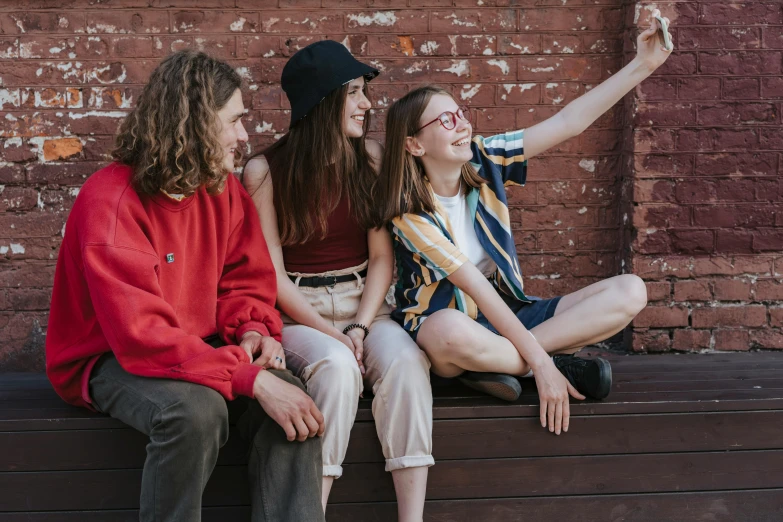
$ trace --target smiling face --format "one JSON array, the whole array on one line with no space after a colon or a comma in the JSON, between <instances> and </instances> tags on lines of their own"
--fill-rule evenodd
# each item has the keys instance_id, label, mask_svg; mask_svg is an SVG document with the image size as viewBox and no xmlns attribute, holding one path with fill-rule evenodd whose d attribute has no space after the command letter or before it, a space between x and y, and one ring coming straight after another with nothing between
<instances>
[{"instance_id":1,"label":"smiling face","mask_svg":"<svg viewBox=\"0 0 783 522\"><path fill-rule=\"evenodd\" d=\"M364 127L365 113L371 108L371 104L364 91L365 83L364 78L360 77L349 82L346 96L343 120L343 130L348 138L359 138L363 136L364 132Z\"/></svg>"},{"instance_id":2,"label":"smiling face","mask_svg":"<svg viewBox=\"0 0 783 522\"><path fill-rule=\"evenodd\" d=\"M472 152L470 148L470 142L472 135L472 127L469 121L457 117L456 125L453 129L449 130L436 121L417 132L415 136L408 138L407 147L411 153L422 158L423 162L436 162L440 165L445 164L461 165L472 159ZM435 94L431 98L419 121L419 127L424 126L447 111L457 113L459 106L451 96L444 94Z\"/></svg>"},{"instance_id":3,"label":"smiling face","mask_svg":"<svg viewBox=\"0 0 783 522\"><path fill-rule=\"evenodd\" d=\"M244 116L245 111L240 90L237 89L226 104L217 112L220 125L219 140L224 153L223 166L227 171L233 171L235 167L235 162L236 152L239 147L248 141L248 135L244 128L241 118Z\"/></svg>"}]
</instances>

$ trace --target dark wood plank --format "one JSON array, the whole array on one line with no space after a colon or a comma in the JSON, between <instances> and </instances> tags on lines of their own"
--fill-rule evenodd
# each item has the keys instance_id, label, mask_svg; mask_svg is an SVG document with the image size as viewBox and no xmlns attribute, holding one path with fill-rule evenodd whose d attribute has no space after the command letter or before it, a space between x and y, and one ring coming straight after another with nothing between
<instances>
[{"instance_id":1,"label":"dark wood plank","mask_svg":"<svg viewBox=\"0 0 783 522\"><path fill-rule=\"evenodd\" d=\"M558 437L541 428L536 419L517 418L453 420L439 420L434 423L434 455L437 461L471 458L513 458L539 456L598 455L630 453L664 453L698 451L731 451L781 448L780 428L783 424L783 411L693 414L598 416L578 416L571 418L571 431ZM0 471L53 471L130 468L141 468L145 457L146 437L131 428L100 430L71 430L28 432L0 432ZM374 425L370 422L357 422L354 426L345 463L384 462ZM218 465L242 465L245 461L245 445L233 429L229 441L220 454Z\"/></svg>"},{"instance_id":2,"label":"dark wood plank","mask_svg":"<svg viewBox=\"0 0 783 522\"><path fill-rule=\"evenodd\" d=\"M429 522L532 522L556 520L566 522L572 521L607 522L656 522L667 521L690 522L778 522L783 519L783 489L761 490L633 495L616 495L470 500L426 501L424 521ZM22 513L0 513L0 522L138 522L138 510L117 510L111 511L46 512ZM330 504L327 509L327 521L397 522L396 503L352 503L348 504ZM202 515L203 522L249 522L249 507L214 507L204 509Z\"/></svg>"},{"instance_id":3,"label":"dark wood plank","mask_svg":"<svg viewBox=\"0 0 783 522\"><path fill-rule=\"evenodd\" d=\"M641 455L629 455L445 461L431 468L426 496L433 500L452 500L482 498L610 494L783 488L783 451L744 451ZM34 506L38 510L134 509L138 507L141 470L99 470L95 471L0 473L0 511L21 511ZM395 497L390 474L385 472L381 463L345 465L343 477L335 483L330 499L336 503L362 501L368 502L393 501ZM227 506L246 505L249 501L244 466L219 466L215 470L204 494L204 506Z\"/></svg>"}]
</instances>

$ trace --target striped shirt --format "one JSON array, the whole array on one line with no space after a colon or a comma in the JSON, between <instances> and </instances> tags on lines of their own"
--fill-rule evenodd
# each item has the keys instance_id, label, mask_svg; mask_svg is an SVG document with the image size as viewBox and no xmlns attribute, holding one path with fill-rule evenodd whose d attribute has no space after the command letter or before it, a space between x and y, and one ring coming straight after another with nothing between
<instances>
[{"instance_id":1,"label":"striped shirt","mask_svg":"<svg viewBox=\"0 0 783 522\"><path fill-rule=\"evenodd\" d=\"M445 308L457 309L476 320L478 309L473 299L446 279L465 263L469 262L456 243L447 213L435 197L435 212L410 213L394 219L391 224L398 275L395 291L397 307L391 316L412 335L430 314ZM473 216L473 225L481 245L498 266L491 278L493 285L500 291L521 301L529 302L523 291L523 282L510 223L505 186L525 184L527 165L523 149L523 131L519 130L487 138L475 136L470 144L473 155L471 163L485 182L480 188L472 188L466 196Z\"/></svg>"}]
</instances>

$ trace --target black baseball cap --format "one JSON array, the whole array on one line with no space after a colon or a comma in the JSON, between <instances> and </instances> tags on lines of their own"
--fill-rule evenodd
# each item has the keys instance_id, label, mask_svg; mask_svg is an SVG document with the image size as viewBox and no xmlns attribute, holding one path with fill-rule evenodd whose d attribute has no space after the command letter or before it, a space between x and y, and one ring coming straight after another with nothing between
<instances>
[{"instance_id":1,"label":"black baseball cap","mask_svg":"<svg viewBox=\"0 0 783 522\"><path fill-rule=\"evenodd\" d=\"M282 72L281 85L287 96L291 106L291 119L290 126L294 126L301 119L330 93L337 88L359 77L364 77L367 82L379 75L378 70L355 59L345 46L338 42L329 40L323 40L311 44L295 53L286 64Z\"/></svg>"}]
</instances>

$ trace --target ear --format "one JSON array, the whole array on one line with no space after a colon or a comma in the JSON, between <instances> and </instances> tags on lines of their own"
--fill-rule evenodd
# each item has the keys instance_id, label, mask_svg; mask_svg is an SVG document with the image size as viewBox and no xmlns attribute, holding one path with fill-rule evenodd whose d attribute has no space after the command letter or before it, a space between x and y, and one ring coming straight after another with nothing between
<instances>
[{"instance_id":1,"label":"ear","mask_svg":"<svg viewBox=\"0 0 783 522\"><path fill-rule=\"evenodd\" d=\"M425 152L424 148L418 141L415 137L409 137L411 136L405 138L405 147L407 151L413 155L418 157L423 156Z\"/></svg>"}]
</instances>

